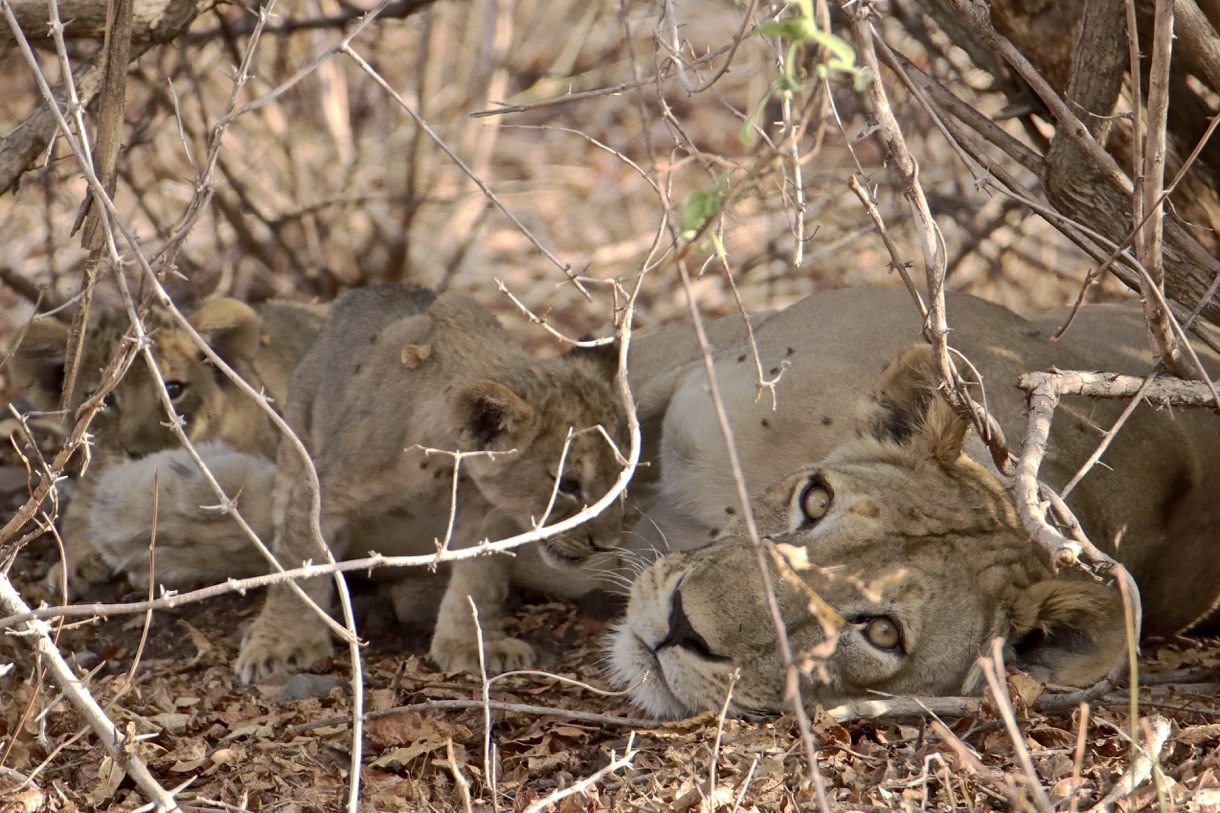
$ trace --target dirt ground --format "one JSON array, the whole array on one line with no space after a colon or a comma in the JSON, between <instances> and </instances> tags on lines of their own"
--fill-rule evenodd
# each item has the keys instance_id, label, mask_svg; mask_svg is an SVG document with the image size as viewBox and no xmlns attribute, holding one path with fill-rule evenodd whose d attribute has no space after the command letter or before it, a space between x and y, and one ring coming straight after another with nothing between
<instances>
[{"instance_id":1,"label":"dirt ground","mask_svg":"<svg viewBox=\"0 0 1220 813\"><path fill-rule=\"evenodd\" d=\"M593 775L629 746L636 750L629 764L549 808L560 811L800 811L817 809L794 716L718 721L714 714L658 725L642 719L620 696L605 695L598 647L607 622L579 614L571 605L535 598L516 613L515 631L541 653L540 672L494 681L485 710L481 682L469 676L440 674L426 662L426 633L383 626L361 626L371 641L363 660L367 717L363 739L361 810L390 811L524 810L547 795ZM247 597L233 595L177 610L117 617L64 626L57 640L119 725L144 735L137 750L167 789L187 783L176 798L187 810L344 810L352 744L348 663L343 655L318 670L317 696L283 700L280 686L244 687L232 670L242 630L258 606ZM995 706L962 716L837 723L820 713L814 722L826 792L835 810L1037 810L1017 748ZM9 810L134 810L146 801L103 753L78 713L62 701L20 641L7 637L0 655L15 666L0 682L6 733L5 767L37 779L23 788L14 775L0 776L0 796ZM1185 639L1148 648L1141 660L1140 725L1165 727L1153 774L1132 799L1118 798L1117 809L1220 810L1220 642ZM1132 763L1129 696L1120 689L1077 710L1040 713L1030 687L1012 678L1023 749L1055 809L1087 805L1111 793ZM29 601L41 595L28 581L41 565L28 547L14 575ZM485 746L491 740L495 793L487 780ZM97 600L122 600L119 589Z\"/></svg>"},{"instance_id":2,"label":"dirt ground","mask_svg":"<svg viewBox=\"0 0 1220 813\"><path fill-rule=\"evenodd\" d=\"M780 53L765 37L742 36L729 71L717 73L748 9L710 0L663 4L449 0L375 23L351 41L369 69L347 56L317 61L352 26L327 23L352 5L321 0L274 10L241 90L232 85L258 15L235 4L204 13L180 42L146 53L130 70L116 207L152 261L178 247L164 285L183 306L215 296L328 300L355 284L400 280L472 292L499 313L512 333L541 354L562 348L499 291L499 282L552 328L573 336L610 332L616 292L639 285L637 324L644 328L685 319L687 294L674 271L676 235L694 202L728 189L731 202L708 229L718 238L687 245L695 301L709 314L780 307L819 289L898 283L876 228L846 182L859 167L895 243L916 269L920 260L910 210L850 81L835 81L832 111L810 79L788 108L772 95ZM359 810L708 811L807 811L820 805L795 717L718 720L713 714L657 726L605 688L599 644L614 606L581 606L525 595L511 630L542 653L539 671L492 681L439 673L426 662L427 632L392 625L372 589L356 585L366 647ZM1017 730L991 700L961 713L838 723L819 711L812 722L827 803L841 810L1220 810L1220 642L1205 638L1146 643L1135 693L1121 686L1070 707L1019 677L1010 678ZM231 668L257 597L230 594L169 610L70 620L55 629L57 646L160 784L190 810L328 811L348 809L353 738L347 654L288 686L245 687ZM1024 311L1069 304L1090 267L1082 255L1022 206L983 191L914 100L889 83L950 255L948 284ZM149 803L48 675L46 664L11 626L0 639L0 809L18 811L128 811ZM70 230L86 188L63 139L0 202L0 346L7 347L37 308L70 303L81 286L87 254ZM1006 104L958 52L931 50L885 18L877 24L889 42L958 86L989 114ZM28 605L59 603L40 583L59 554L45 535L22 548L0 548L12 583ZM15 49L0 46L0 133L8 133L39 104L33 74ZM765 136L807 113L810 126L793 161L738 136L757 105ZM0 494L10 517L30 491L24 459L8 443L0 453ZM120 301L111 262L98 284L97 307ZM404 110L416 111L471 171L463 172ZM127 246L122 274L138 295L149 288ZM87 598L93 603L143 599L116 583ZM178 233L206 186L213 196L183 239ZM233 97L236 109L216 150L210 138ZM60 72L53 49L37 56L52 81ZM588 278L588 299L567 281L563 267ZM84 61L90 47L70 41L70 59ZM1088 296L1123 295L1107 281ZM277 91L301 67L311 68L299 83ZM41 445L52 456L59 440L50 432ZM470 117L517 104L502 116ZM492 204L470 175L496 193Z\"/></svg>"}]
</instances>

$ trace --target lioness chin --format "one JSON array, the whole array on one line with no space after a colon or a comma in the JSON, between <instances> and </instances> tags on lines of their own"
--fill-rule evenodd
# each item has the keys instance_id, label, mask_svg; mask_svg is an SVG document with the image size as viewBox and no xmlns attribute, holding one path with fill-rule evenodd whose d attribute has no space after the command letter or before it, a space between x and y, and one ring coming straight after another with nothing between
<instances>
[{"instance_id":1,"label":"lioness chin","mask_svg":"<svg viewBox=\"0 0 1220 813\"><path fill-rule=\"evenodd\" d=\"M609 439L625 449L625 419L611 386L618 350L573 351L556 360L535 360L512 342L492 314L469 297L406 286L376 286L350 292L336 302L317 340L294 374L285 416L311 453L320 483L322 539L336 559L365 555L371 548L349 527L372 516L390 515L399 531L398 548L380 553L431 554L448 530L455 465L461 465L451 547L460 548L573 516L608 493L621 469ZM483 661L492 672L525 666L534 660L531 646L504 633L503 605L513 558L500 554L455 562L432 639L431 656L446 671L479 669L481 632ZM282 585L270 588L263 609L244 638L235 670L246 683L261 682L274 672L299 670L331 652L330 632L296 594ZM322 559L310 529L312 487L296 449L285 441L278 454L275 554L285 568ZM567 567L587 563L617 546L622 515L617 505L573 530L542 541L537 548L550 566ZM331 605L332 580L316 577L299 583L307 595L324 609ZM472 600L478 611L478 628L470 610Z\"/></svg>"},{"instance_id":2,"label":"lioness chin","mask_svg":"<svg viewBox=\"0 0 1220 813\"><path fill-rule=\"evenodd\" d=\"M715 367L749 487L761 490L752 502L768 551L768 572L793 652L807 668L800 683L806 701L833 705L882 693L924 695L968 694L979 687L977 658L1002 638L1010 661L1047 682L1080 686L1100 680L1123 655L1126 636L1118 591L1079 572L1053 573L1016 519L1013 504L980 442L938 395L928 349L918 343L921 325L904 291L848 290L816 295L754 325L762 369L781 374L774 411L765 395L760 404L751 348L730 343L716 353ZM676 376L662 365L634 369L634 387L654 397L641 405L642 420L658 432L651 481L633 489L649 515L636 532L677 548L636 577L626 616L611 636L608 652L614 681L630 688L635 704L658 717L675 717L721 708L729 697L734 712L772 712L786 709L786 675L755 551L740 524L724 446L699 366ZM1118 557L1135 576L1143 598L1145 636L1174 633L1214 614L1220 594L1220 500L1220 427L1206 410L1169 413L1141 404L1089 474L1070 494L1069 503L1093 542ZM1054 315L1032 322L968 295L948 296L951 341L981 373L987 404L1012 442L1023 438L1026 399L1014 385L1020 372L1054 367L1145 374L1151 371L1138 307L1087 307L1061 342L1046 339L1061 320ZM1058 410L1042 477L1055 487L1067 482L1098 444L1125 404L1069 397ZM1204 355L1215 377L1220 360Z\"/></svg>"}]
</instances>

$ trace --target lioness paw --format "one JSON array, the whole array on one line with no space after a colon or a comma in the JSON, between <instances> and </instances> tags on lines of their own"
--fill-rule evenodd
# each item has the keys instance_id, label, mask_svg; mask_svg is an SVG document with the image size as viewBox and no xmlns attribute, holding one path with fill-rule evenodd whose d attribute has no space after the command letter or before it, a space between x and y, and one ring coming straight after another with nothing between
<instances>
[{"instance_id":1,"label":"lioness paw","mask_svg":"<svg viewBox=\"0 0 1220 813\"><path fill-rule=\"evenodd\" d=\"M455 636L450 637L438 634L434 637L429 655L442 671L449 672L461 671L478 673L480 669L479 647L476 640ZM487 673L497 673L532 667L535 662L535 654L531 645L517 638L504 637L484 641L483 650Z\"/></svg>"},{"instance_id":2,"label":"lioness paw","mask_svg":"<svg viewBox=\"0 0 1220 813\"><path fill-rule=\"evenodd\" d=\"M275 629L275 625L260 623L265 620L260 616L243 639L241 650L234 669L244 684L255 684L265 682L271 675L281 672L292 673L302 671L317 661L330 656L333 650L328 631L319 623L316 628L287 634L281 629Z\"/></svg>"}]
</instances>

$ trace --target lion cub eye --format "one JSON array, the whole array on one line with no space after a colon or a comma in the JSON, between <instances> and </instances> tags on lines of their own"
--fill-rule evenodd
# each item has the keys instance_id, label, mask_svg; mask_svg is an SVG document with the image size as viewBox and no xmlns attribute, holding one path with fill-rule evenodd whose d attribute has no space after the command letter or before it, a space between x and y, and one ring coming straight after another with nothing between
<instances>
[{"instance_id":1,"label":"lion cub eye","mask_svg":"<svg viewBox=\"0 0 1220 813\"><path fill-rule=\"evenodd\" d=\"M560 493L578 499L581 495L581 486L579 480L575 478L565 476L558 479L557 488Z\"/></svg>"},{"instance_id":2,"label":"lion cub eye","mask_svg":"<svg viewBox=\"0 0 1220 813\"><path fill-rule=\"evenodd\" d=\"M178 401L184 394L187 388L187 383L178 381L166 381L165 385L167 393L171 401Z\"/></svg>"},{"instance_id":3,"label":"lion cub eye","mask_svg":"<svg viewBox=\"0 0 1220 813\"><path fill-rule=\"evenodd\" d=\"M832 503L833 496L831 491L825 483L819 480L813 480L806 485L801 495L799 503L801 511L808 522L817 522L826 516Z\"/></svg>"},{"instance_id":4,"label":"lion cub eye","mask_svg":"<svg viewBox=\"0 0 1220 813\"><path fill-rule=\"evenodd\" d=\"M878 616L870 619L865 623L864 630L865 637L874 646L880 649L895 650L901 645L902 639L901 633L897 623L887 616Z\"/></svg>"}]
</instances>

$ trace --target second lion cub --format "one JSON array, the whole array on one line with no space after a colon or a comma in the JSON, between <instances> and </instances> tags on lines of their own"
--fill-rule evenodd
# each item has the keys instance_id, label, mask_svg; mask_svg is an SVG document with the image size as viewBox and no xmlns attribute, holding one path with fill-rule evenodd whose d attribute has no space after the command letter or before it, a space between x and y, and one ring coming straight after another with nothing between
<instances>
[{"instance_id":1,"label":"second lion cub","mask_svg":"<svg viewBox=\"0 0 1220 813\"><path fill-rule=\"evenodd\" d=\"M336 302L316 342L294 373L285 415L314 458L321 489L321 533L336 559L366 555L361 539L343 531L351 522L389 513L402 531L401 549L382 553L430 553L445 534L450 508L454 457L425 449L491 452L462 459L452 547L472 546L489 534L486 529L527 528L546 517L550 524L571 516L607 493L620 471L615 451L596 426L621 446L626 436L623 413L611 386L614 357L601 351L574 351L556 360L535 360L517 346L487 310L466 295L433 293L415 286L376 286L350 292ZM529 644L505 635L501 607L507 588L511 557L496 555L455 562L436 625L431 654L441 668L451 671L478 668L478 639L467 596L477 604L488 668L498 671L528 665L534 658ZM276 671L301 669L332 652L328 627L285 585L271 586L263 609L244 639L236 668L243 682L260 682ZM322 559L310 532L311 486L297 451L287 441L280 446L276 490L276 555L285 568ZM577 528L539 543L543 558L556 565L574 565L618 543L622 513L616 506ZM331 578L302 580L301 588L324 608L332 602Z\"/></svg>"}]
</instances>

